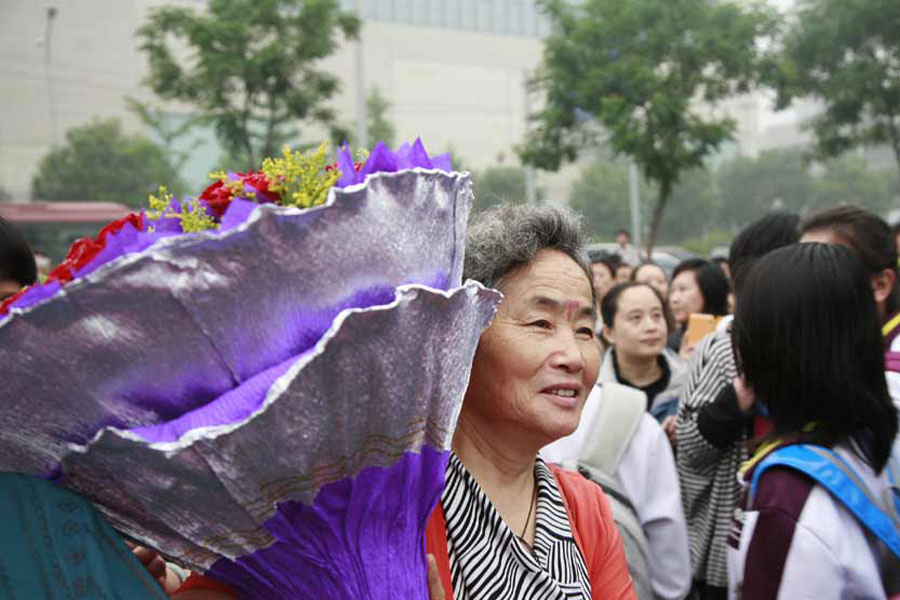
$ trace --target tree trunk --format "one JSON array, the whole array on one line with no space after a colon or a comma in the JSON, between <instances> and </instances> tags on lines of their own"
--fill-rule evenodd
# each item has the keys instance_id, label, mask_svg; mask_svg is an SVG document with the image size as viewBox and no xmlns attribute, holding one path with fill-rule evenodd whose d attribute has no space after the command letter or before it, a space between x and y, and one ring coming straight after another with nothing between
<instances>
[{"instance_id":1,"label":"tree trunk","mask_svg":"<svg viewBox=\"0 0 900 600\"><path fill-rule=\"evenodd\" d=\"M659 194L656 205L654 209L646 247L647 258L652 260L652 250L655 245L662 222L664 211L670 195L672 186L670 181L660 182Z\"/></svg>"}]
</instances>

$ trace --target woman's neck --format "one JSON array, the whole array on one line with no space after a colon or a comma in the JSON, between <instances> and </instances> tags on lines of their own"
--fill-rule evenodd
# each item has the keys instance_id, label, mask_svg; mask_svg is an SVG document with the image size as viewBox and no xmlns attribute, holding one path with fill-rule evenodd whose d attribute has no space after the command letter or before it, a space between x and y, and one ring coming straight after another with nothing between
<instances>
[{"instance_id":1,"label":"woman's neck","mask_svg":"<svg viewBox=\"0 0 900 600\"><path fill-rule=\"evenodd\" d=\"M508 443L510 438L491 428L483 427L479 419L467 413L464 407L460 415L452 444L453 450L469 473L473 476L503 519L514 533L520 535L524 526L526 530L525 540L532 543L534 533L534 517L525 525L532 507L536 483L535 472L536 450L525 447L516 447Z\"/></svg>"},{"instance_id":2,"label":"woman's neck","mask_svg":"<svg viewBox=\"0 0 900 600\"><path fill-rule=\"evenodd\" d=\"M638 387L645 387L655 382L663 375L663 371L659 364L658 356L644 357L639 357L629 356L617 351L614 354L619 374L621 378Z\"/></svg>"}]
</instances>

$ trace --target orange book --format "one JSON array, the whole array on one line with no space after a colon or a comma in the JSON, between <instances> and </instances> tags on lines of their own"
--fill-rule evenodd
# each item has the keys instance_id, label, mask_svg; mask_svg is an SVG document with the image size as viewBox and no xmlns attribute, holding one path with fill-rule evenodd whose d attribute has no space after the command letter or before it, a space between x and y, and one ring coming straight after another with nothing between
<instances>
[{"instance_id":1,"label":"orange book","mask_svg":"<svg viewBox=\"0 0 900 600\"><path fill-rule=\"evenodd\" d=\"M684 338L684 344L687 346L694 346L704 337L714 332L721 318L708 314L694 313L689 316L689 319Z\"/></svg>"}]
</instances>

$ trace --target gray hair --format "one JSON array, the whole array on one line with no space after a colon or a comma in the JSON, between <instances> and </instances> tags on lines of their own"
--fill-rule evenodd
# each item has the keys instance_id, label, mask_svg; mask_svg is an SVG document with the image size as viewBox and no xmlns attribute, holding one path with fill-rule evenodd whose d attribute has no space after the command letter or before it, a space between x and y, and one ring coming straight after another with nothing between
<instances>
[{"instance_id":1,"label":"gray hair","mask_svg":"<svg viewBox=\"0 0 900 600\"><path fill-rule=\"evenodd\" d=\"M473 279L488 287L499 287L504 277L518 267L531 264L540 250L549 249L561 251L573 259L585 273L592 290L592 299L596 300L592 282L592 273L585 246L585 230L583 218L566 208L546 205L538 206L503 204L472 216L468 227L463 275L463 279Z\"/></svg>"}]
</instances>

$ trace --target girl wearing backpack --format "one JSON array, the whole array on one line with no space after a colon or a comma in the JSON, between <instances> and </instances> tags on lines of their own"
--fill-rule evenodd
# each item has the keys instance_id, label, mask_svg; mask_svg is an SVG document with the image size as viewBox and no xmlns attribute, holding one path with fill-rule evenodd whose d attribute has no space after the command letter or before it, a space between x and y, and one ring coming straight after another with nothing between
<instances>
[{"instance_id":1,"label":"girl wearing backpack","mask_svg":"<svg viewBox=\"0 0 900 600\"><path fill-rule=\"evenodd\" d=\"M760 260L741 287L733 326L734 346L744 383L738 395L742 408L748 409L754 401L770 416L775 431L740 472L743 500L736 511L728 543L729 597L750 600L782 598L851 599L900 598L900 497L892 486L900 482L895 452L891 455L898 428L897 414L887 390L882 353L881 324L870 281L862 264L844 247L809 242L775 250Z\"/></svg>"}]
</instances>

